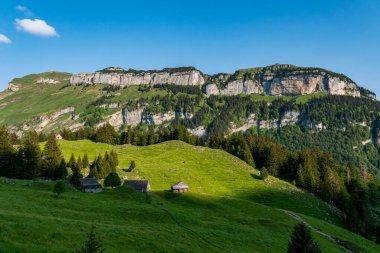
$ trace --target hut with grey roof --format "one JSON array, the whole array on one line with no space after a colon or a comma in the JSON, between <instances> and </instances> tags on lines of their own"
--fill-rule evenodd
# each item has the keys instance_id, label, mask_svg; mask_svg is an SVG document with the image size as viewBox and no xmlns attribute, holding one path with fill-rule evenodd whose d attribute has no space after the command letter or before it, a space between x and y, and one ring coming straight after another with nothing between
<instances>
[{"instance_id":1,"label":"hut with grey roof","mask_svg":"<svg viewBox=\"0 0 380 253\"><path fill-rule=\"evenodd\" d=\"M189 186L183 182L181 181L180 181L175 184L171 186L172 193L173 192L180 192L178 193L188 192L189 190Z\"/></svg>"},{"instance_id":2,"label":"hut with grey roof","mask_svg":"<svg viewBox=\"0 0 380 253\"><path fill-rule=\"evenodd\" d=\"M128 188L131 188L137 191L142 192L148 192L150 189L150 182L147 180L124 180L124 186Z\"/></svg>"},{"instance_id":3,"label":"hut with grey roof","mask_svg":"<svg viewBox=\"0 0 380 253\"><path fill-rule=\"evenodd\" d=\"M102 190L102 186L101 186L96 178L82 178L81 180L80 178L81 187L80 189L85 192L89 192L94 193L101 192Z\"/></svg>"}]
</instances>

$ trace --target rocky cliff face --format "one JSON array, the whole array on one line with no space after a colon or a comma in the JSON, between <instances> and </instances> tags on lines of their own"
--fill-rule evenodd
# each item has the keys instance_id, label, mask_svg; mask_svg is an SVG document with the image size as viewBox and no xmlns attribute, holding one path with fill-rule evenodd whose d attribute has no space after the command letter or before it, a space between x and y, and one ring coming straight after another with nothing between
<instances>
[{"instance_id":1,"label":"rocky cliff face","mask_svg":"<svg viewBox=\"0 0 380 253\"><path fill-rule=\"evenodd\" d=\"M166 84L203 86L203 91L207 96L216 95L230 96L243 94L247 95L252 94L264 94L276 96L287 95L303 95L323 92L334 95L345 95L357 97L364 96L374 100L374 94L370 92L366 92L350 79L344 75L318 68L306 68L283 64L277 64L268 67L238 70L233 74L219 74L211 76L205 75L194 68L189 67L147 71L126 70L112 67L101 70L94 73L85 73L75 74L71 76L70 81L71 85L90 84L106 84L123 87L131 85L145 85Z\"/></svg>"},{"instance_id":2,"label":"rocky cliff face","mask_svg":"<svg viewBox=\"0 0 380 253\"><path fill-rule=\"evenodd\" d=\"M193 68L166 69L158 71L138 71L130 70L126 71L119 68L106 68L106 69L92 73L83 73L72 75L70 79L70 84L74 85L83 84L108 84L116 86L125 87L131 85L142 85L169 84L183 85L200 86L205 83L205 78L201 72Z\"/></svg>"},{"instance_id":3,"label":"rocky cliff face","mask_svg":"<svg viewBox=\"0 0 380 253\"><path fill-rule=\"evenodd\" d=\"M275 65L263 68L247 69L237 71L225 81L217 83L218 79L215 79L210 83L204 86L204 91L208 96L213 95L236 95L243 94L248 95L254 93L264 93L268 95L278 96L285 95L304 95L322 92L334 95L345 95L357 97L361 96L360 88L351 80L346 76L317 68L302 68L291 65Z\"/></svg>"}]
</instances>

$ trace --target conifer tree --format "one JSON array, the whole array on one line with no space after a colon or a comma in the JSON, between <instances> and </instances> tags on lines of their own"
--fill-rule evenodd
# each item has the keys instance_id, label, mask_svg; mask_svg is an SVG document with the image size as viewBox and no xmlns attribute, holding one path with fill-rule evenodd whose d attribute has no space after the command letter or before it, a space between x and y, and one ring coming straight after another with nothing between
<instances>
[{"instance_id":1,"label":"conifer tree","mask_svg":"<svg viewBox=\"0 0 380 253\"><path fill-rule=\"evenodd\" d=\"M149 145L153 145L155 142L155 135L154 128L152 127L150 127L148 133L148 139L147 144Z\"/></svg>"},{"instance_id":2,"label":"conifer tree","mask_svg":"<svg viewBox=\"0 0 380 253\"><path fill-rule=\"evenodd\" d=\"M321 251L319 247L317 242L313 240L310 229L307 227L305 223L302 222L295 226L293 233L291 237L291 240L288 245L288 253L321 253Z\"/></svg>"},{"instance_id":3,"label":"conifer tree","mask_svg":"<svg viewBox=\"0 0 380 253\"><path fill-rule=\"evenodd\" d=\"M80 179L83 177L81 173L80 172L80 168L78 168L75 164L72 169L72 174L70 178L70 183L76 187L80 187Z\"/></svg>"},{"instance_id":4,"label":"conifer tree","mask_svg":"<svg viewBox=\"0 0 380 253\"><path fill-rule=\"evenodd\" d=\"M81 157L79 156L77 161L76 164L77 168L81 169L79 170L83 169L83 163Z\"/></svg>"},{"instance_id":5,"label":"conifer tree","mask_svg":"<svg viewBox=\"0 0 380 253\"><path fill-rule=\"evenodd\" d=\"M90 232L88 235L87 240L85 243L85 244L82 249L79 250L78 253L103 253L104 251L101 241L98 239L95 233L95 228L97 228L93 225L91 228Z\"/></svg>"},{"instance_id":6,"label":"conifer tree","mask_svg":"<svg viewBox=\"0 0 380 253\"><path fill-rule=\"evenodd\" d=\"M111 172L116 172L116 169L119 163L117 153L115 151L111 150L109 157L109 163L111 170Z\"/></svg>"},{"instance_id":7,"label":"conifer tree","mask_svg":"<svg viewBox=\"0 0 380 253\"><path fill-rule=\"evenodd\" d=\"M118 144L119 140L119 136L118 134L112 126L108 123L106 123L106 124L98 128L95 134L95 140L98 142L113 144Z\"/></svg>"},{"instance_id":8,"label":"conifer tree","mask_svg":"<svg viewBox=\"0 0 380 253\"><path fill-rule=\"evenodd\" d=\"M12 162L14 159L15 154L15 150L9 141L9 135L8 131L6 127L2 126L0 129L0 175L5 176L9 175L11 170Z\"/></svg>"},{"instance_id":9,"label":"conifer tree","mask_svg":"<svg viewBox=\"0 0 380 253\"><path fill-rule=\"evenodd\" d=\"M130 172L134 171L133 170L136 166L136 164L134 160L132 160L130 164L129 169L128 171Z\"/></svg>"},{"instance_id":10,"label":"conifer tree","mask_svg":"<svg viewBox=\"0 0 380 253\"><path fill-rule=\"evenodd\" d=\"M53 178L58 179L64 179L68 176L67 165L64 159L65 158L62 158L60 164L55 173L55 177Z\"/></svg>"},{"instance_id":11,"label":"conifer tree","mask_svg":"<svg viewBox=\"0 0 380 253\"><path fill-rule=\"evenodd\" d=\"M43 153L42 168L41 175L47 177L51 178L59 166L63 156L54 134L51 134L48 138L44 148Z\"/></svg>"},{"instance_id":12,"label":"conifer tree","mask_svg":"<svg viewBox=\"0 0 380 253\"><path fill-rule=\"evenodd\" d=\"M82 160L83 166L83 168L88 168L89 166L89 161L87 153L85 153L83 157L83 162Z\"/></svg>"},{"instance_id":13,"label":"conifer tree","mask_svg":"<svg viewBox=\"0 0 380 253\"><path fill-rule=\"evenodd\" d=\"M41 165L41 161L42 155L38 139L38 134L34 131L30 132L28 132L23 141L22 145L20 149L20 156L22 159L22 165L24 173L23 178L27 179L31 179L35 178L38 174L38 171Z\"/></svg>"},{"instance_id":14,"label":"conifer tree","mask_svg":"<svg viewBox=\"0 0 380 253\"><path fill-rule=\"evenodd\" d=\"M73 152L70 157L68 164L67 162L67 167L71 168L72 170L73 168L76 164L75 154L74 156Z\"/></svg>"}]
</instances>

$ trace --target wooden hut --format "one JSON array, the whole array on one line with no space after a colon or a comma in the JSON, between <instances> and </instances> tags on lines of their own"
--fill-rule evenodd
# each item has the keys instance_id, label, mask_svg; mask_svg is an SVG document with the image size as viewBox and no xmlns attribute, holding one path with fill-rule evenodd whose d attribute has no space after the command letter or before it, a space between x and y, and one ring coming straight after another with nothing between
<instances>
[{"instance_id":1,"label":"wooden hut","mask_svg":"<svg viewBox=\"0 0 380 253\"><path fill-rule=\"evenodd\" d=\"M171 187L172 192L180 192L178 193L188 192L189 190L189 186L184 183L185 182L180 181L175 184L171 186Z\"/></svg>"},{"instance_id":2,"label":"wooden hut","mask_svg":"<svg viewBox=\"0 0 380 253\"><path fill-rule=\"evenodd\" d=\"M94 193L101 192L102 190L102 186L101 186L96 178L84 178L80 179L81 186L81 190L85 192L89 192Z\"/></svg>"},{"instance_id":3,"label":"wooden hut","mask_svg":"<svg viewBox=\"0 0 380 253\"><path fill-rule=\"evenodd\" d=\"M128 188L131 188L137 191L142 192L148 192L150 189L150 182L147 180L124 180L124 186Z\"/></svg>"}]
</instances>

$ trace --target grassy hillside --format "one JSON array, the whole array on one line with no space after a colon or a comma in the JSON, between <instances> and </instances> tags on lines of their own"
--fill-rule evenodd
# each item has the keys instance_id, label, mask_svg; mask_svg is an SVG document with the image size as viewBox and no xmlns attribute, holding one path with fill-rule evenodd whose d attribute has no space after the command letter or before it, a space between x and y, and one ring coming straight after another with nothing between
<instances>
[{"instance_id":1,"label":"grassy hillside","mask_svg":"<svg viewBox=\"0 0 380 253\"><path fill-rule=\"evenodd\" d=\"M342 243L343 247L360 252L379 252L379 246L339 227L340 221L326 205L313 196L297 190L291 185L273 178L266 183L258 178L258 172L240 160L222 151L192 146L177 141L173 141L146 147L122 146L113 146L85 141L61 141L60 144L67 159L72 151L77 155L87 152L91 159L98 153L113 149L119 154L120 164L120 174L126 174L131 178L145 178L151 180L152 190L149 196L129 191L122 187L97 194L87 194L71 189L60 199L54 198L52 192L53 183L37 181L18 181L14 184L10 184L0 178L0 248L5 252L73 252L81 246L91 225L96 224L98 234L103 241L108 252L284 252L294 225L298 222L297 217L306 221L315 228L313 235L319 241L323 252L344 252L341 247L325 235L331 235ZM183 195L172 194L166 190L179 179L189 184L191 192ZM133 173L127 174L121 169L127 166L132 158L137 162L137 169ZM291 210L295 213L287 213L280 209Z\"/></svg>"},{"instance_id":2,"label":"grassy hillside","mask_svg":"<svg viewBox=\"0 0 380 253\"><path fill-rule=\"evenodd\" d=\"M297 223L283 212L257 204L249 202L223 198L192 194L177 197L163 193L154 193L150 203L146 203L144 195L135 194L119 189L98 194L86 194L72 190L64 195L62 199L57 199L53 197L51 192L52 184L40 182L25 182L19 181L14 185L0 184L0 199L2 203L0 210L1 221L0 226L0 247L3 252L73 252L81 246L92 223L97 226L97 233L103 241L108 252L282 252L286 247L292 227ZM326 252L341 252L334 244L319 235L315 234ZM375 252L375 246L353 235L349 240L353 240L357 243ZM351 235L333 226L327 225L342 232L346 238Z\"/></svg>"},{"instance_id":3,"label":"grassy hillside","mask_svg":"<svg viewBox=\"0 0 380 253\"><path fill-rule=\"evenodd\" d=\"M69 141L61 140L60 144L66 159L70 158L71 153L83 156L87 152L91 161L99 153L103 154L107 151L113 150L117 152L119 159L120 175L125 175L129 178L140 179L147 179L151 181L152 190L161 191L170 189L171 185L181 180L188 184L192 192L215 196L225 196L246 199L280 208L285 208L299 213L303 213L339 224L339 220L326 204L313 196L300 191L292 185L271 177L269 182L265 183L259 179L259 172L251 167L241 160L223 151L190 145L179 141L171 141L155 145L142 147L129 145L117 146L92 142L87 140L75 141ZM121 170L129 167L131 160L135 160L137 167L131 174Z\"/></svg>"}]
</instances>

